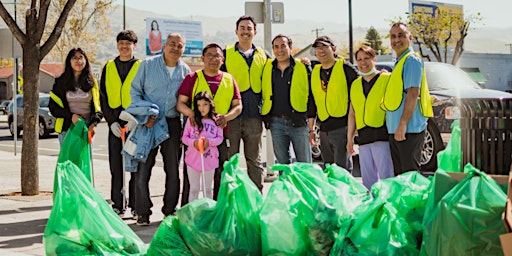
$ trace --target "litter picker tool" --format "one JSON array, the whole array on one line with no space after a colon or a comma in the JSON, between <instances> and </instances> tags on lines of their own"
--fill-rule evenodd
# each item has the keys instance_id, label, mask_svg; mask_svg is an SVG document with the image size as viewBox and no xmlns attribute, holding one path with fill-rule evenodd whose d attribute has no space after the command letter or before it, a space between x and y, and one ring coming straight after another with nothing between
<instances>
[{"instance_id":1,"label":"litter picker tool","mask_svg":"<svg viewBox=\"0 0 512 256\"><path fill-rule=\"evenodd\" d=\"M90 145L89 149L90 155L90 174L91 180L93 187L95 187L94 178L93 158L92 147L93 149L93 135L92 130L88 130L88 141Z\"/></svg>"},{"instance_id":2,"label":"litter picker tool","mask_svg":"<svg viewBox=\"0 0 512 256\"><path fill-rule=\"evenodd\" d=\"M204 153L205 149L204 148L205 139L206 138L202 137L198 139L198 148L201 155L201 168L202 174L203 192L203 197L206 198L206 191L205 178L205 174L204 157Z\"/></svg>"},{"instance_id":3,"label":"litter picker tool","mask_svg":"<svg viewBox=\"0 0 512 256\"><path fill-rule=\"evenodd\" d=\"M122 195L123 209L126 209L126 201L127 203L126 196L126 177L125 170L126 172L125 163L125 155L121 153L122 157ZM121 135L122 147L124 148L126 140L127 127L125 125L124 127L120 127Z\"/></svg>"},{"instance_id":4,"label":"litter picker tool","mask_svg":"<svg viewBox=\"0 0 512 256\"><path fill-rule=\"evenodd\" d=\"M122 147L124 151L126 144L127 140L129 140L133 134L138 124L138 121L134 116L127 112L123 110L120 114L119 117L120 119L128 122L125 126L120 128L121 132ZM125 164L126 156L121 151L122 157L122 166L123 170L122 179L123 184L122 189L123 205L123 209L126 209L127 198L126 193L127 193L126 184L126 162ZM126 135L128 131L128 127L132 127L130 134L127 138Z\"/></svg>"}]
</instances>

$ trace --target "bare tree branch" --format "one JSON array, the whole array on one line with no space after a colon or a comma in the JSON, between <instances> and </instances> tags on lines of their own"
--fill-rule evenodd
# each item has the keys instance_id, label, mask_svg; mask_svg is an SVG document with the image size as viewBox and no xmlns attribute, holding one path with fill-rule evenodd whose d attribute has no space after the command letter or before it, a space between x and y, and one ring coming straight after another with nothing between
<instances>
[{"instance_id":1,"label":"bare tree branch","mask_svg":"<svg viewBox=\"0 0 512 256\"><path fill-rule=\"evenodd\" d=\"M69 13L76 2L78 0L68 0L60 15L58 20L52 32L49 37L41 48L41 60L50 51L57 41L62 33L63 29Z\"/></svg>"},{"instance_id":2,"label":"bare tree branch","mask_svg":"<svg viewBox=\"0 0 512 256\"><path fill-rule=\"evenodd\" d=\"M36 27L36 33L34 36L39 40L41 39L44 32L45 25L47 21L47 16L49 7L51 0L42 0L40 3L39 11L39 15Z\"/></svg>"},{"instance_id":3,"label":"bare tree branch","mask_svg":"<svg viewBox=\"0 0 512 256\"><path fill-rule=\"evenodd\" d=\"M24 45L26 36L16 23L15 21L7 10L2 2L0 2L0 15L7 25L11 31L11 32L16 38L21 45Z\"/></svg>"}]
</instances>

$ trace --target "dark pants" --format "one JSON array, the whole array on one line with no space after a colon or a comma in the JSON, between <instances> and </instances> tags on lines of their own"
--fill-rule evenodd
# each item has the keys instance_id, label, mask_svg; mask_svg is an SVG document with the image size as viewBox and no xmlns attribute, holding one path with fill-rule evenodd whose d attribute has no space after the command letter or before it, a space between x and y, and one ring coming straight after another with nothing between
<instances>
[{"instance_id":1,"label":"dark pants","mask_svg":"<svg viewBox=\"0 0 512 256\"><path fill-rule=\"evenodd\" d=\"M341 167L342 167L349 171L352 171L352 155L348 154L346 149L347 141L347 127L345 126L327 132L323 131L320 131L320 144L321 154L324 164L332 164L334 163Z\"/></svg>"},{"instance_id":2,"label":"dark pants","mask_svg":"<svg viewBox=\"0 0 512 256\"><path fill-rule=\"evenodd\" d=\"M395 177L403 173L410 171L420 171L420 167L421 153L424 143L425 131L423 131L419 133L405 133L406 140L402 141L396 141L394 138L394 134L389 134L389 141L392 160L394 168Z\"/></svg>"},{"instance_id":3,"label":"dark pants","mask_svg":"<svg viewBox=\"0 0 512 256\"><path fill-rule=\"evenodd\" d=\"M188 205L189 199L190 185L188 177L188 169L186 164L183 160L183 185L181 201L181 207L185 206L187 203ZM189 146L184 145L183 146L183 157L188 147Z\"/></svg>"},{"instance_id":4,"label":"dark pants","mask_svg":"<svg viewBox=\"0 0 512 256\"><path fill-rule=\"evenodd\" d=\"M226 142L226 137L218 147L219 155L219 167L215 169L214 179L213 200L217 200L217 197L219 192L221 179L221 175L224 168L224 166L223 168L224 162L228 160L228 148Z\"/></svg>"},{"instance_id":5,"label":"dark pants","mask_svg":"<svg viewBox=\"0 0 512 256\"><path fill-rule=\"evenodd\" d=\"M127 193L123 189L123 158L121 154L122 148L122 140L116 136L109 130L108 142L109 144L108 148L109 154L109 163L111 175L111 199L113 203L113 207L123 212L126 210L123 200L123 193ZM128 207L135 209L135 182L134 173L130 173L129 190L128 188L129 193L128 197L129 199L128 203Z\"/></svg>"},{"instance_id":6,"label":"dark pants","mask_svg":"<svg viewBox=\"0 0 512 256\"><path fill-rule=\"evenodd\" d=\"M162 156L164 167L164 171L166 174L165 189L163 201L162 213L165 215L169 215L175 212L178 201L180 189L179 169L180 151L180 145L181 123L179 117L175 118L168 118L166 119L169 131L170 138L164 141L158 146L151 150L145 163L139 163L138 170L135 175L136 179L136 210L139 215L151 215L152 213L150 209L153 205L150 198L149 185L152 169L155 164L156 155L157 155L159 149Z\"/></svg>"},{"instance_id":7,"label":"dark pants","mask_svg":"<svg viewBox=\"0 0 512 256\"><path fill-rule=\"evenodd\" d=\"M261 161L261 154L260 154L262 146L261 137L263 129L261 117L255 117L251 118L237 118L229 122L229 131L226 137L229 139L230 145L228 154L228 158L230 158L235 154L240 152L240 140L243 140L244 154L247 166L247 171L248 175L261 192L263 188L264 180L264 172Z\"/></svg>"}]
</instances>

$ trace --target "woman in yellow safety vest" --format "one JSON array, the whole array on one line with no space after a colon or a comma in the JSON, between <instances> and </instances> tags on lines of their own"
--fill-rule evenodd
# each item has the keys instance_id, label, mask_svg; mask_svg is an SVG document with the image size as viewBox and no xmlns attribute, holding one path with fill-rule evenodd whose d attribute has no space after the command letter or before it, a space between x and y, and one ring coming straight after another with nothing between
<instances>
[{"instance_id":1,"label":"woman in yellow safety vest","mask_svg":"<svg viewBox=\"0 0 512 256\"><path fill-rule=\"evenodd\" d=\"M59 135L60 144L63 141L67 131L72 123L75 124L81 118L85 121L90 130L94 133L96 125L103 117L100 106L99 90L97 82L92 74L90 64L85 51L79 48L72 48L66 57L64 74L57 78L50 93L50 99L49 108L51 113L56 119L55 130Z\"/></svg>"},{"instance_id":2,"label":"woman in yellow safety vest","mask_svg":"<svg viewBox=\"0 0 512 256\"><path fill-rule=\"evenodd\" d=\"M354 154L354 140L356 128L358 134L359 156L360 167L363 183L368 189L376 182L380 179L388 178L394 176L394 172L388 139L388 134L385 122L385 111L380 107L385 90L390 77L390 73L381 73L375 69L376 55L374 50L370 47L366 46L362 46L356 51L355 55L359 71L361 76L352 83L350 91L350 96L351 102L349 110L347 137L347 151Z\"/></svg>"}]
</instances>

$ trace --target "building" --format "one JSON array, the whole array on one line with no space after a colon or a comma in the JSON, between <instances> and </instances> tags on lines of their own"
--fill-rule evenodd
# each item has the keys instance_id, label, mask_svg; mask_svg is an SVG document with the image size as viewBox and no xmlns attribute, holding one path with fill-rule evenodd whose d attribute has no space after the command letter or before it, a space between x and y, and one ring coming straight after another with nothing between
<instances>
[{"instance_id":1,"label":"building","mask_svg":"<svg viewBox=\"0 0 512 256\"><path fill-rule=\"evenodd\" d=\"M64 67L60 64L41 64L40 67L39 77L40 81L40 92L49 93L54 83L56 77L60 76L64 72ZM14 67L4 67L0 69L0 100L11 99L12 97L12 88L14 76ZM23 76L23 70L21 70L21 76Z\"/></svg>"}]
</instances>

